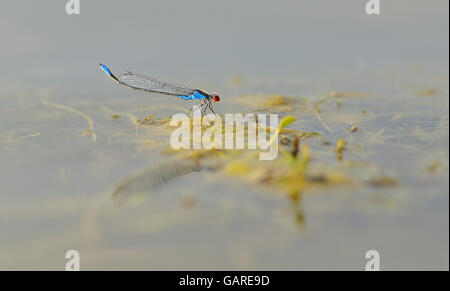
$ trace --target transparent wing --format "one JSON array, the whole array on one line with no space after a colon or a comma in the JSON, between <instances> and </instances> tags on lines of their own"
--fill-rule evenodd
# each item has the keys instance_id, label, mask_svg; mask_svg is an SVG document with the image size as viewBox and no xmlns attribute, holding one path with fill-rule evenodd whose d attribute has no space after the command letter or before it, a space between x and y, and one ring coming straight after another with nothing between
<instances>
[{"instance_id":1,"label":"transparent wing","mask_svg":"<svg viewBox=\"0 0 450 291\"><path fill-rule=\"evenodd\" d=\"M194 93L195 90L184 86L170 83L146 76L141 74L131 72L127 72L122 74L117 78L119 83L134 89L155 93L178 96L182 95L184 96L188 96Z\"/></svg>"}]
</instances>

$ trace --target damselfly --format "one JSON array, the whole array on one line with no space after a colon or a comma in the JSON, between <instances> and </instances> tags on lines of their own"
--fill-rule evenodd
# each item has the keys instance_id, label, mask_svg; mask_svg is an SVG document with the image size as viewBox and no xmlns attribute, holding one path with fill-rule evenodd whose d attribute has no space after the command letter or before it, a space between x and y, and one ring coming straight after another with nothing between
<instances>
[{"instance_id":1,"label":"damselfly","mask_svg":"<svg viewBox=\"0 0 450 291\"><path fill-rule=\"evenodd\" d=\"M203 115L208 108L215 114L216 114L212 107L212 102L216 102L220 101L220 97L215 93L209 93L203 90L196 89L192 89L188 87L167 82L133 72L127 72L123 73L117 77L112 73L108 67L100 63L99 65L102 70L118 84L126 86L136 90L140 90L152 93L157 93L167 95L176 96L184 100L197 100L201 102L197 107L190 110L189 112L194 111L200 108Z\"/></svg>"}]
</instances>

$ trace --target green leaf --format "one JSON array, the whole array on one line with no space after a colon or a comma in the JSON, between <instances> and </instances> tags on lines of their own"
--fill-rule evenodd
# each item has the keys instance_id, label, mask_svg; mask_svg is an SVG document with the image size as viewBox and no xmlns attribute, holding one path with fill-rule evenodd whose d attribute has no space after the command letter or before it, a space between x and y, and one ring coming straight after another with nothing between
<instances>
[{"instance_id":1,"label":"green leaf","mask_svg":"<svg viewBox=\"0 0 450 291\"><path fill-rule=\"evenodd\" d=\"M297 120L296 117L292 116L287 116L283 118L279 126L279 130L280 130L286 127L293 122Z\"/></svg>"}]
</instances>

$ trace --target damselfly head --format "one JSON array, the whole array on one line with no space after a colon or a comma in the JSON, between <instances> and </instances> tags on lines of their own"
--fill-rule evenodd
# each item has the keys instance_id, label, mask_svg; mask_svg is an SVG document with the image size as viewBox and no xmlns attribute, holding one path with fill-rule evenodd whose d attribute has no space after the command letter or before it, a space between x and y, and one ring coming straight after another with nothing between
<instances>
[{"instance_id":1,"label":"damselfly head","mask_svg":"<svg viewBox=\"0 0 450 291\"><path fill-rule=\"evenodd\" d=\"M213 97L213 101L216 102L220 101L220 97L218 95L214 95Z\"/></svg>"}]
</instances>

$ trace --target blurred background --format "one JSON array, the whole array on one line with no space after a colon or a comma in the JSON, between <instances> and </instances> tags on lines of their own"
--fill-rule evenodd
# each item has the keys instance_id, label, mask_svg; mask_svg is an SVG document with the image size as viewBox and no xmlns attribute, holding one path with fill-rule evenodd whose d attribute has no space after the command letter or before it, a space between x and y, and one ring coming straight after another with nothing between
<instances>
[{"instance_id":1,"label":"blurred background","mask_svg":"<svg viewBox=\"0 0 450 291\"><path fill-rule=\"evenodd\" d=\"M81 0L81 14L68 16L65 11L66 1L44 0L40 1L6 1L0 11L0 233L0 269L64 269L66 250L75 249L81 253L81 269L259 269L263 270L364 269L366 250L379 249L383 269L448 269L448 124L449 2L442 0L423 1L415 0L381 1L381 15L367 15L363 0L331 1L91 1ZM165 118L190 106L177 99L148 95L117 86L99 70L98 62L106 63L115 74L130 70L165 80L219 92L223 100L216 107L219 113L274 110L282 115L295 115L298 120L291 129L320 133L325 140L311 141L312 165L336 169L358 182L344 187L322 187L303 195L302 205L294 204L275 187L266 187L244 177L223 174L223 170L201 171L175 179L163 187L149 190L126 205L116 205L111 197L118 185L142 171L152 176L158 167L174 158L163 154L168 145L168 131L156 126L139 129L130 121L147 117ZM336 161L333 147L339 138L346 140L349 154L344 158L361 166L355 169ZM264 106L264 98L272 96L293 96L292 107ZM350 135L348 130L353 124L362 129L359 135ZM317 118L316 102L324 100L321 118Z\"/></svg>"}]
</instances>

